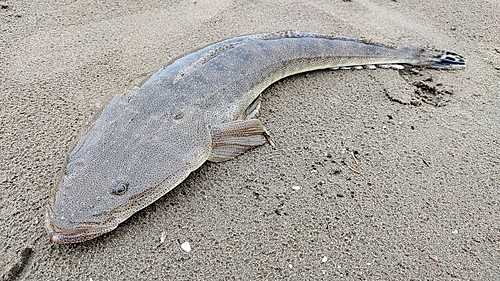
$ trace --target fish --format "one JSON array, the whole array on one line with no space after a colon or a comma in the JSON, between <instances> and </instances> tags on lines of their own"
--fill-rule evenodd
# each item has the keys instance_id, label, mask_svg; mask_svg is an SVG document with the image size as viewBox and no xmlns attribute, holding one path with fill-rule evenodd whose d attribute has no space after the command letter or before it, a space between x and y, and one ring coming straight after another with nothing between
<instances>
[{"instance_id":1,"label":"fish","mask_svg":"<svg viewBox=\"0 0 500 281\"><path fill-rule=\"evenodd\" d=\"M268 143L273 144L273 139L257 116L261 105L261 94L268 86L285 77L304 72L322 69L334 69L392 67L398 69L404 65L444 69L460 69L466 67L466 58L455 53L417 47L394 47L351 38L312 32L290 31L272 32L239 36L207 46L177 59L154 73L143 84L116 95L108 102L88 130L80 136L69 156L66 165L55 183L48 201L44 225L51 241L58 244L78 243L92 239L111 231L138 211L151 204L177 186L206 161L219 162L231 159L250 149Z\"/></svg>"}]
</instances>

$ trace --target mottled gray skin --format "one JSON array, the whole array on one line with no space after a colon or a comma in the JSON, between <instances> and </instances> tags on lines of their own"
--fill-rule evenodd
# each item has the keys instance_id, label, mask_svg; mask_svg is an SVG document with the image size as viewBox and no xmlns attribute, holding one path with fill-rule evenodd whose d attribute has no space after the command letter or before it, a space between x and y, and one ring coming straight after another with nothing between
<instances>
[{"instance_id":1,"label":"mottled gray skin","mask_svg":"<svg viewBox=\"0 0 500 281\"><path fill-rule=\"evenodd\" d=\"M46 227L52 241L63 244L85 241L112 230L134 213L150 204L172 189L207 160L220 161L229 159L252 147L265 143L265 128L254 118L261 101L256 100L264 89L277 80L290 75L311 70L342 66L403 63L436 67L458 67L466 65L464 60L459 55L429 51L419 48L393 48L345 38L337 38L315 33L291 32L276 32L237 37L211 45L181 58L152 75L147 82L140 87L117 95L109 102L93 125L80 139L70 155L67 167L51 197L47 213Z\"/></svg>"}]
</instances>

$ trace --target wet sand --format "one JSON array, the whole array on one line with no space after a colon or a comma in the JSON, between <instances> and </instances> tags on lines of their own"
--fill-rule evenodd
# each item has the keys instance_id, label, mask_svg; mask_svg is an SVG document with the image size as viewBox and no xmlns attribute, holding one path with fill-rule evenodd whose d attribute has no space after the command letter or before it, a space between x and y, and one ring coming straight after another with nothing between
<instances>
[{"instance_id":1,"label":"wet sand","mask_svg":"<svg viewBox=\"0 0 500 281\"><path fill-rule=\"evenodd\" d=\"M500 97L499 3L494 1L375 1L371 0L333 1L142 1L126 1L104 4L95 2L15 1L0 1L0 276L5 280L378 280L500 280ZM322 32L372 40L383 44L425 46L457 52L469 59L466 71L419 69L415 72L390 70L320 71L288 77L265 90L260 118L277 141L277 150L266 144L225 163L206 163L175 189L119 226L115 231L85 243L63 246L50 243L43 226L45 209L55 176L61 171L73 143L99 110L99 101L190 50L237 35L288 29ZM179 245L187 240L193 249L187 254ZM164 244L159 243L163 231L166 235Z\"/></svg>"}]
</instances>

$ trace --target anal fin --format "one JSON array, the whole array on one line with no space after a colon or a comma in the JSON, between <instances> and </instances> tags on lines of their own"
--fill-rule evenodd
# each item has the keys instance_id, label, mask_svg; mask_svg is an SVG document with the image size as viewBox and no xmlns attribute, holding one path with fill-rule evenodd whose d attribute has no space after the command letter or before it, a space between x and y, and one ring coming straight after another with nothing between
<instances>
[{"instance_id":1,"label":"anal fin","mask_svg":"<svg viewBox=\"0 0 500 281\"><path fill-rule=\"evenodd\" d=\"M248 120L238 120L212 126L211 128L212 142L212 150L208 160L214 162L226 161L235 157L254 147L262 145L267 141L266 136L266 130L262 123L257 119L250 119Z\"/></svg>"}]
</instances>

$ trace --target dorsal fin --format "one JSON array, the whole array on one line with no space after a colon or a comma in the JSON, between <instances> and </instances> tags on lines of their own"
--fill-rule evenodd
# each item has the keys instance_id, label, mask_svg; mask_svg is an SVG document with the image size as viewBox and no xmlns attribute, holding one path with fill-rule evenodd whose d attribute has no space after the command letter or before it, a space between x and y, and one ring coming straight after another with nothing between
<instances>
[{"instance_id":1,"label":"dorsal fin","mask_svg":"<svg viewBox=\"0 0 500 281\"><path fill-rule=\"evenodd\" d=\"M237 46L243 42L233 42L231 43L225 44L218 47L203 56L196 61L180 71L178 75L174 78L173 83L174 84L178 82L179 80L188 75L196 69L200 67L212 59L225 52Z\"/></svg>"},{"instance_id":2,"label":"dorsal fin","mask_svg":"<svg viewBox=\"0 0 500 281\"><path fill-rule=\"evenodd\" d=\"M259 34L254 39L267 40L274 40L288 38L318 38L332 40L350 41L354 42L363 43L369 45L379 46L383 47L396 48L393 46L373 42L370 40L365 40L359 39L343 36L338 36L313 32L305 32L290 30L283 30L281 31L271 32L267 33Z\"/></svg>"},{"instance_id":3,"label":"dorsal fin","mask_svg":"<svg viewBox=\"0 0 500 281\"><path fill-rule=\"evenodd\" d=\"M318 38L333 39L337 38L335 36L317 33L309 32L303 32L291 30L281 30L283 31L267 32L269 33L258 34L255 38L255 39L266 40L272 40L288 38Z\"/></svg>"}]
</instances>

